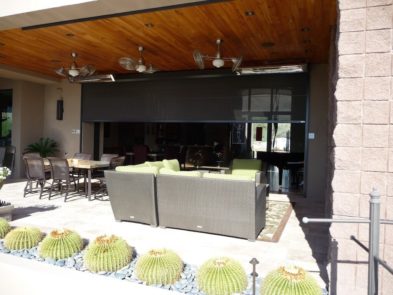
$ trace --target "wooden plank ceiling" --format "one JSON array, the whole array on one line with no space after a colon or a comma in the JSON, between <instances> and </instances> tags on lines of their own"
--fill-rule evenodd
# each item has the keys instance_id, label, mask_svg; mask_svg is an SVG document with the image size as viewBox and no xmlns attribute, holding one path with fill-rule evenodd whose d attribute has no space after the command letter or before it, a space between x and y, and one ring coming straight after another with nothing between
<instances>
[{"instance_id":1,"label":"wooden plank ceiling","mask_svg":"<svg viewBox=\"0 0 393 295\"><path fill-rule=\"evenodd\" d=\"M138 45L145 46L144 59L149 63L163 71L193 70L197 69L192 56L194 49L200 50L203 54L214 55L216 51L215 39L219 38L223 39L222 52L224 56L243 56L243 66L298 62L319 63L327 63L331 32L336 23L336 0L234 0L225 2L144 13L26 30L16 29L0 31L0 64L31 71L54 77L58 77L54 70L62 66L69 67L71 63L70 53L75 50L79 55L77 61L79 66L90 64L94 65L99 73L128 73L118 65L118 59L123 56L138 57ZM207 68L212 66L206 62Z\"/></svg>"}]
</instances>

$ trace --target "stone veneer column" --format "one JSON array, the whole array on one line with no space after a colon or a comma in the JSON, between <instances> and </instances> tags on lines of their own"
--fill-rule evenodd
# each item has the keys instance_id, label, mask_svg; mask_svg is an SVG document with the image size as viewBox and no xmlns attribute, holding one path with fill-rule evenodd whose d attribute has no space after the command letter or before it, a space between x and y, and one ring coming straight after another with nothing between
<instances>
[{"instance_id":1,"label":"stone veneer column","mask_svg":"<svg viewBox=\"0 0 393 295\"><path fill-rule=\"evenodd\" d=\"M330 188L333 216L354 216L369 217L369 194L373 187L377 188L382 195L381 218L393 219L393 144L392 51L392 17L393 11L392 0L338 0L338 19L336 47L336 58L331 67L335 68L333 79L334 86L329 117L332 136L330 150L331 184ZM368 245L368 225L344 224L335 224L331 226L331 236L338 241L337 294L367 294L367 253L349 239L352 234ZM380 237L380 256L393 267L393 225L382 225ZM380 266L379 294L393 295L393 277Z\"/></svg>"}]
</instances>

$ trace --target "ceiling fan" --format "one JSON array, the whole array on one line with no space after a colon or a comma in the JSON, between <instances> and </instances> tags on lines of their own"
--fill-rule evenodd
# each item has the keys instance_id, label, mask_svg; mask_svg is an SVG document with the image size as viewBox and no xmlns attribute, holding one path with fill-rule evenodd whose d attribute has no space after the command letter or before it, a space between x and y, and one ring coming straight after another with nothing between
<instances>
[{"instance_id":1,"label":"ceiling fan","mask_svg":"<svg viewBox=\"0 0 393 295\"><path fill-rule=\"evenodd\" d=\"M131 71L136 71L140 73L151 74L152 74L159 70L155 68L150 64L146 66L145 61L143 57L143 53L144 49L143 46L138 46L139 56L138 62L133 59L129 57L121 57L119 60L119 64L125 69Z\"/></svg>"},{"instance_id":2,"label":"ceiling fan","mask_svg":"<svg viewBox=\"0 0 393 295\"><path fill-rule=\"evenodd\" d=\"M203 60L212 60L212 65L217 68L221 68L225 65L225 61L231 61L232 63L232 71L235 72L238 68L240 65L242 61L242 56L238 57L222 57L221 52L221 48L220 48L223 41L224 40L218 39L216 40L217 48L217 52L215 56L203 55L200 51L196 50L193 53L194 60L197 65L200 69L204 69L205 65Z\"/></svg>"},{"instance_id":3,"label":"ceiling fan","mask_svg":"<svg viewBox=\"0 0 393 295\"><path fill-rule=\"evenodd\" d=\"M96 70L94 66L90 65L86 65L79 68L76 62L77 55L76 51L71 53L72 61L71 66L68 68L61 67L61 68L55 70L55 72L59 75L67 78L71 82L81 82L86 78L93 75L94 74Z\"/></svg>"}]
</instances>

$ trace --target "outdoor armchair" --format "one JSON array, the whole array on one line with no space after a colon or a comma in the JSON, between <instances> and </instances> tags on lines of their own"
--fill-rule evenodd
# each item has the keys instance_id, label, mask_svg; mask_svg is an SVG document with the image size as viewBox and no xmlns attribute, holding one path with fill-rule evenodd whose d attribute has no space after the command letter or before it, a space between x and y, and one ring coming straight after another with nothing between
<instances>
[{"instance_id":1,"label":"outdoor armchair","mask_svg":"<svg viewBox=\"0 0 393 295\"><path fill-rule=\"evenodd\" d=\"M156 185L155 174L159 170L155 167L147 167L135 168L128 167L129 172L109 171L105 171L106 183L110 202L114 216L117 221L130 221L143 223L157 226L156 199ZM121 166L116 168L121 170ZM141 168L141 172L137 170Z\"/></svg>"}]
</instances>

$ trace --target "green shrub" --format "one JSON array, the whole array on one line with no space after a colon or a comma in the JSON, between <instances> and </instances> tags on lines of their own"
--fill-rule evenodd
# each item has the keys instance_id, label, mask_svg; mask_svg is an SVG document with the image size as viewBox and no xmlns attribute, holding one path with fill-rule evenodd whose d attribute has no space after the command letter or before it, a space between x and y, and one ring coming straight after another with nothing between
<instances>
[{"instance_id":1,"label":"green shrub","mask_svg":"<svg viewBox=\"0 0 393 295\"><path fill-rule=\"evenodd\" d=\"M25 150L26 153L38 153L43 157L53 156L59 151L57 142L52 139L48 138L41 138L35 143L29 144Z\"/></svg>"},{"instance_id":2,"label":"green shrub","mask_svg":"<svg viewBox=\"0 0 393 295\"><path fill-rule=\"evenodd\" d=\"M0 218L0 239L3 239L8 232L9 232L11 228L7 220L3 218Z\"/></svg>"},{"instance_id":3,"label":"green shrub","mask_svg":"<svg viewBox=\"0 0 393 295\"><path fill-rule=\"evenodd\" d=\"M112 235L110 236L101 236L97 237L94 241L90 243L84 257L85 265L90 271L97 272L104 271L108 272L112 272L120 269L130 263L132 256L132 250L130 246L122 239L116 236Z\"/></svg>"},{"instance_id":4,"label":"green shrub","mask_svg":"<svg viewBox=\"0 0 393 295\"><path fill-rule=\"evenodd\" d=\"M303 269L299 267L295 266L289 267L281 267L271 272L267 275L263 281L261 288L261 294L264 295L322 295L322 290L318 285L315 279Z\"/></svg>"},{"instance_id":5,"label":"green shrub","mask_svg":"<svg viewBox=\"0 0 393 295\"><path fill-rule=\"evenodd\" d=\"M136 267L136 274L139 280L144 282L149 285L154 284L161 284L166 285L175 283L180 277L183 267L183 263L179 256L172 251L165 249L154 249L143 255L139 258Z\"/></svg>"},{"instance_id":6,"label":"green shrub","mask_svg":"<svg viewBox=\"0 0 393 295\"><path fill-rule=\"evenodd\" d=\"M206 293L208 295L226 295L234 293L240 293L247 288L247 276L242 266L235 260L225 257L219 257L208 260L201 266L197 274L197 281L199 289Z\"/></svg>"},{"instance_id":7,"label":"green shrub","mask_svg":"<svg viewBox=\"0 0 393 295\"><path fill-rule=\"evenodd\" d=\"M55 230L46 236L42 242L39 248L39 255L44 258L61 259L70 257L81 250L83 246L83 242L81 238L77 233L70 230L64 229L66 230Z\"/></svg>"},{"instance_id":8,"label":"green shrub","mask_svg":"<svg viewBox=\"0 0 393 295\"><path fill-rule=\"evenodd\" d=\"M5 247L11 250L29 249L38 245L42 238L42 233L38 228L32 227L19 227L10 231L5 237L4 241Z\"/></svg>"}]
</instances>

